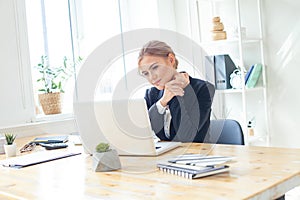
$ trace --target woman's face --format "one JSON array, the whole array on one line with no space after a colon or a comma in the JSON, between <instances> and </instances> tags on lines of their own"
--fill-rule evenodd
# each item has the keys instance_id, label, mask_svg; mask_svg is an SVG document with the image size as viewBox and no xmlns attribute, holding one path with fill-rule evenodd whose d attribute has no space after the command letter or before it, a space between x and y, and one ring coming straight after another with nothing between
<instances>
[{"instance_id":1,"label":"woman's face","mask_svg":"<svg viewBox=\"0 0 300 200\"><path fill-rule=\"evenodd\" d=\"M150 83L159 90L163 90L165 86L166 83L173 79L173 78L177 71L176 70L173 66L174 66L175 61L175 57L171 54L170 53L168 57L148 56L144 56L140 62L139 63L139 71L142 76L146 78L149 82Z\"/></svg>"}]
</instances>

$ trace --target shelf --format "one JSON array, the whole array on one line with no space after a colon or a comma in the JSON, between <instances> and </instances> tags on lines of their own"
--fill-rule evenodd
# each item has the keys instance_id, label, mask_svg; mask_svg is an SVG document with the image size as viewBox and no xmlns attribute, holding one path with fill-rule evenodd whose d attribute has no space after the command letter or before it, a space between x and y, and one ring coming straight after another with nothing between
<instances>
[{"instance_id":1,"label":"shelf","mask_svg":"<svg viewBox=\"0 0 300 200\"><path fill-rule=\"evenodd\" d=\"M243 91L243 89L226 89L224 90L216 90L216 93L223 94L229 94L238 93L242 93ZM264 90L264 87L260 86L261 87L249 88L245 88L245 92L259 92Z\"/></svg>"},{"instance_id":2,"label":"shelf","mask_svg":"<svg viewBox=\"0 0 300 200\"><path fill-rule=\"evenodd\" d=\"M219 40L213 41L206 41L199 44L204 47L219 46L230 45L234 44L234 45L239 43L239 39L238 38L234 39ZM243 44L259 43L262 40L259 38L246 38L248 39L243 39L241 40Z\"/></svg>"},{"instance_id":3,"label":"shelf","mask_svg":"<svg viewBox=\"0 0 300 200\"><path fill-rule=\"evenodd\" d=\"M246 88L245 91L248 92L252 92L263 91L265 88L261 86L257 87L251 88Z\"/></svg>"},{"instance_id":4,"label":"shelf","mask_svg":"<svg viewBox=\"0 0 300 200\"><path fill-rule=\"evenodd\" d=\"M216 93L223 94L227 94L238 93L242 93L242 89L227 89L223 90L215 90Z\"/></svg>"},{"instance_id":5,"label":"shelf","mask_svg":"<svg viewBox=\"0 0 300 200\"><path fill-rule=\"evenodd\" d=\"M248 38L246 39L242 39L242 43L245 44L256 43L258 43L263 40L260 38Z\"/></svg>"},{"instance_id":6,"label":"shelf","mask_svg":"<svg viewBox=\"0 0 300 200\"><path fill-rule=\"evenodd\" d=\"M265 63L263 33L261 17L260 0L256 1L228 0L197 0L198 3L195 10L197 14L196 26L199 33L199 43L204 52L203 56L224 55L229 55L236 66L242 73L242 89L234 89L216 90L215 93L219 97L215 98L213 110L216 116L220 116L227 115L239 121L243 130L246 135L245 140L246 144L255 145L268 145L269 141L268 115L267 104L266 70L263 69L255 88L246 88L244 83L246 74L253 64L260 63L265 67ZM214 16L220 16L222 22L227 35L227 39L215 41L211 40L211 30L214 26L212 20ZM248 120L253 117L257 120L257 131L255 136L247 136L247 126Z\"/></svg>"},{"instance_id":7,"label":"shelf","mask_svg":"<svg viewBox=\"0 0 300 200\"><path fill-rule=\"evenodd\" d=\"M223 2L228 3L228 0L198 0L201 2ZM230 0L233 1L235 0Z\"/></svg>"},{"instance_id":8,"label":"shelf","mask_svg":"<svg viewBox=\"0 0 300 200\"><path fill-rule=\"evenodd\" d=\"M267 136L248 136L248 145L266 146L268 145L267 142Z\"/></svg>"},{"instance_id":9,"label":"shelf","mask_svg":"<svg viewBox=\"0 0 300 200\"><path fill-rule=\"evenodd\" d=\"M202 46L206 46L219 45L225 45L238 43L238 39L227 39L225 40L208 41L205 41L199 44Z\"/></svg>"}]
</instances>

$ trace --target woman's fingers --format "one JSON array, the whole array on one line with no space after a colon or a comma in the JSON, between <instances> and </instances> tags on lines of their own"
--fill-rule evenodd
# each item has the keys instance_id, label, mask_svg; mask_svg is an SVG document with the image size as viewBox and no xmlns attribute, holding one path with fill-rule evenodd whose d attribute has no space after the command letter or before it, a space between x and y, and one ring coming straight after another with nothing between
<instances>
[{"instance_id":1,"label":"woman's fingers","mask_svg":"<svg viewBox=\"0 0 300 200\"><path fill-rule=\"evenodd\" d=\"M171 80L175 83L173 84L176 84L182 88L185 88L189 83L189 75L186 73L179 73L174 76L174 80Z\"/></svg>"},{"instance_id":2,"label":"woman's fingers","mask_svg":"<svg viewBox=\"0 0 300 200\"><path fill-rule=\"evenodd\" d=\"M174 96L183 96L184 94L184 89L189 83L189 75L186 73L177 73L174 77L174 79L169 82L165 85L165 93L167 93L166 96L168 96L172 98Z\"/></svg>"},{"instance_id":3,"label":"woman's fingers","mask_svg":"<svg viewBox=\"0 0 300 200\"><path fill-rule=\"evenodd\" d=\"M184 95L184 91L180 84L180 82L168 82L170 83L166 84L165 90L167 90L167 91L172 93L174 97L175 96L182 96Z\"/></svg>"}]
</instances>

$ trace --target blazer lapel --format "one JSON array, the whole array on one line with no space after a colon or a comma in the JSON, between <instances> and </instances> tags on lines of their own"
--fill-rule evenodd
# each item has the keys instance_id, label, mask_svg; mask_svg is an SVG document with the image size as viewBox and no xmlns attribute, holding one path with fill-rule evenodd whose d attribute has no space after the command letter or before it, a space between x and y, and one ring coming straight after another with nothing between
<instances>
[{"instance_id":1,"label":"blazer lapel","mask_svg":"<svg viewBox=\"0 0 300 200\"><path fill-rule=\"evenodd\" d=\"M158 98L157 101L162 98L163 94L164 94L164 90L160 90L158 94Z\"/></svg>"}]
</instances>

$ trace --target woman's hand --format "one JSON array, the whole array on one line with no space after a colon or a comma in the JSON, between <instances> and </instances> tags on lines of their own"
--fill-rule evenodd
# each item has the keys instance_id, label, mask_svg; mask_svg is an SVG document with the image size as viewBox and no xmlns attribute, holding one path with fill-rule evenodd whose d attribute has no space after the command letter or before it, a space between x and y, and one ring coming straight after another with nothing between
<instances>
[{"instance_id":1,"label":"woman's hand","mask_svg":"<svg viewBox=\"0 0 300 200\"><path fill-rule=\"evenodd\" d=\"M161 105L165 107L170 100L175 96L183 96L184 94L184 88L190 83L189 79L189 75L186 73L176 73L173 79L167 83L165 84L164 93L163 97L160 100Z\"/></svg>"},{"instance_id":2,"label":"woman's hand","mask_svg":"<svg viewBox=\"0 0 300 200\"><path fill-rule=\"evenodd\" d=\"M180 84L180 85L182 88L183 89L188 86L190 82L189 78L189 74L185 72L180 72L182 73L178 73L174 76L174 80L177 80Z\"/></svg>"}]
</instances>

